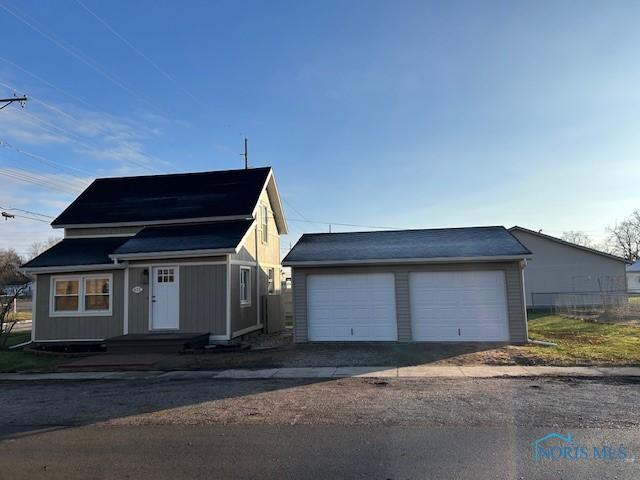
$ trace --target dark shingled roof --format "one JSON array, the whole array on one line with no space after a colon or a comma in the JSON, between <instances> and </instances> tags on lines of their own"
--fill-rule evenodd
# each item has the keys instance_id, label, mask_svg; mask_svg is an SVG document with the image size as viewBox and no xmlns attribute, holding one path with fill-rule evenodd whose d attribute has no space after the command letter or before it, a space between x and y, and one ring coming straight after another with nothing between
<instances>
[{"instance_id":1,"label":"dark shingled roof","mask_svg":"<svg viewBox=\"0 0 640 480\"><path fill-rule=\"evenodd\" d=\"M240 220L238 221L219 222L213 223L165 226L157 227L146 227L112 253L119 254L146 253L173 251L233 249L238 245L245 234L252 224L254 220Z\"/></svg>"},{"instance_id":2,"label":"dark shingled roof","mask_svg":"<svg viewBox=\"0 0 640 480\"><path fill-rule=\"evenodd\" d=\"M66 238L43 253L22 266L22 268L35 268L65 266L90 265L112 264L114 262L109 257L118 247L132 237L111 237L109 238Z\"/></svg>"},{"instance_id":3,"label":"dark shingled roof","mask_svg":"<svg viewBox=\"0 0 640 480\"><path fill-rule=\"evenodd\" d=\"M335 262L378 260L449 258L463 258L503 256L527 256L532 253L525 247L507 230L503 226L483 227L363 232L322 234L304 234L283 261L283 265L298 262Z\"/></svg>"},{"instance_id":4,"label":"dark shingled roof","mask_svg":"<svg viewBox=\"0 0 640 480\"><path fill-rule=\"evenodd\" d=\"M251 216L271 167L249 169L178 174L97 179L61 214L52 222L52 226L77 225L104 223L142 222L244 215Z\"/></svg>"}]
</instances>

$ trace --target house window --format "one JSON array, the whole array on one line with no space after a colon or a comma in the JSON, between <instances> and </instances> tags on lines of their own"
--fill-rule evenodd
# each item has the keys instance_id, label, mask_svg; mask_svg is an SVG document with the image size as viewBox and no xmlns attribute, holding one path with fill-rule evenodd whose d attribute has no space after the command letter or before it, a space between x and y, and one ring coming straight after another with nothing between
<instances>
[{"instance_id":1,"label":"house window","mask_svg":"<svg viewBox=\"0 0 640 480\"><path fill-rule=\"evenodd\" d=\"M157 274L157 283L173 283L174 281L174 269L172 268L160 268L156 270Z\"/></svg>"},{"instance_id":2,"label":"house window","mask_svg":"<svg viewBox=\"0 0 640 480\"><path fill-rule=\"evenodd\" d=\"M110 295L110 283L109 278L84 278L84 307L85 311L109 311Z\"/></svg>"},{"instance_id":3,"label":"house window","mask_svg":"<svg viewBox=\"0 0 640 480\"><path fill-rule=\"evenodd\" d=\"M59 312L77 312L79 309L79 279L69 279L67 280L54 280L54 311Z\"/></svg>"},{"instance_id":4,"label":"house window","mask_svg":"<svg viewBox=\"0 0 640 480\"><path fill-rule=\"evenodd\" d=\"M262 238L262 242L264 243L268 243L268 210L267 206L262 205L264 206L261 206L261 216Z\"/></svg>"},{"instance_id":5,"label":"house window","mask_svg":"<svg viewBox=\"0 0 640 480\"><path fill-rule=\"evenodd\" d=\"M52 289L50 313L52 316L85 315L111 315L111 293L112 275L94 275L67 277L52 277Z\"/></svg>"},{"instance_id":6,"label":"house window","mask_svg":"<svg viewBox=\"0 0 640 480\"><path fill-rule=\"evenodd\" d=\"M275 292L275 269L273 268L268 268L267 273L268 271L268 294L274 294Z\"/></svg>"},{"instance_id":7,"label":"house window","mask_svg":"<svg viewBox=\"0 0 640 480\"><path fill-rule=\"evenodd\" d=\"M251 267L240 267L240 301L241 305L251 305Z\"/></svg>"}]
</instances>

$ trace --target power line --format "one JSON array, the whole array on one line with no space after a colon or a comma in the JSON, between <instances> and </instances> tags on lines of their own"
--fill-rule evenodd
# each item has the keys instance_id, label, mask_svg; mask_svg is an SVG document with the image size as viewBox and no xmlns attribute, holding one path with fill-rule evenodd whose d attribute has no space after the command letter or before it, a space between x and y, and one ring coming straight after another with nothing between
<instances>
[{"instance_id":1,"label":"power line","mask_svg":"<svg viewBox=\"0 0 640 480\"><path fill-rule=\"evenodd\" d=\"M14 208L4 207L0 206L0 210L13 211L19 211L28 214L38 216L40 216L52 219L56 217L45 214L32 211L13 207Z\"/></svg>"},{"instance_id":2,"label":"power line","mask_svg":"<svg viewBox=\"0 0 640 480\"><path fill-rule=\"evenodd\" d=\"M36 22L22 12L16 13L18 9L14 7L11 9L5 4L0 3L0 7L33 30L89 67L96 72L128 93L158 110L162 111L123 82L114 75L110 73L107 69L97 62L89 60L89 57L73 47L69 44L58 39L52 34L45 31L31 22ZM27 16L31 21L27 20Z\"/></svg>"},{"instance_id":3,"label":"power line","mask_svg":"<svg viewBox=\"0 0 640 480\"><path fill-rule=\"evenodd\" d=\"M167 79L174 84L181 90L195 100L200 101L197 97L179 83L167 72L158 65L149 57L142 52L118 32L109 24L81 1L79 0L75 0L79 5L97 20L112 34L126 45Z\"/></svg>"},{"instance_id":4,"label":"power line","mask_svg":"<svg viewBox=\"0 0 640 480\"><path fill-rule=\"evenodd\" d=\"M77 194L80 188L74 188L65 183L59 182L56 180L50 179L37 175L35 175L21 169L11 168L13 169L0 168L0 175L10 178L33 184L38 186L45 187L67 193Z\"/></svg>"},{"instance_id":5,"label":"power line","mask_svg":"<svg viewBox=\"0 0 640 480\"><path fill-rule=\"evenodd\" d=\"M385 229L394 230L406 230L406 227L400 227L380 226L372 225L354 224L348 223L330 222L314 220L289 218L287 221L317 224L343 226L365 228Z\"/></svg>"},{"instance_id":6,"label":"power line","mask_svg":"<svg viewBox=\"0 0 640 480\"><path fill-rule=\"evenodd\" d=\"M35 218L17 214L11 214L13 217L26 219L40 222L44 223L49 224L50 222L46 220Z\"/></svg>"}]
</instances>

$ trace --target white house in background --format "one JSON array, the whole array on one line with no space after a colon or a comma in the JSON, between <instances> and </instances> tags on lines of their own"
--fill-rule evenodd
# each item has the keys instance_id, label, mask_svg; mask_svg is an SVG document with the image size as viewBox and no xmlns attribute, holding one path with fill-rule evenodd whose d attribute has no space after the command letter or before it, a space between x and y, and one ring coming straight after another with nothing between
<instances>
[{"instance_id":1,"label":"white house in background","mask_svg":"<svg viewBox=\"0 0 640 480\"><path fill-rule=\"evenodd\" d=\"M509 231L533 253L524 270L525 295L528 308L543 308L552 306L557 294L580 292L626 292L627 286L626 267L630 262L623 258L593 249L568 242L555 237L514 225Z\"/></svg>"},{"instance_id":2,"label":"white house in background","mask_svg":"<svg viewBox=\"0 0 640 480\"><path fill-rule=\"evenodd\" d=\"M629 292L636 293L640 293L640 260L627 267L626 272L627 284L627 288Z\"/></svg>"}]
</instances>

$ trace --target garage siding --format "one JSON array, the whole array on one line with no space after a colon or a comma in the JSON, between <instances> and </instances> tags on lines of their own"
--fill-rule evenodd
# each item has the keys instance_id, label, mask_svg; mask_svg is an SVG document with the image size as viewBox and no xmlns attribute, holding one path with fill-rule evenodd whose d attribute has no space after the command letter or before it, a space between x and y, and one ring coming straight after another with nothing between
<instances>
[{"instance_id":1,"label":"garage siding","mask_svg":"<svg viewBox=\"0 0 640 480\"><path fill-rule=\"evenodd\" d=\"M505 272L505 280L510 339L511 343L523 343L527 341L526 310L524 304L524 299L521 267L519 262L503 262L499 263L479 263L457 264L379 266L349 267L293 267L292 272L294 313L294 342L299 343L308 343L307 306L307 274L371 273L394 273L396 290L396 309L398 332L398 341L405 342L411 341L411 324L409 290L409 272L418 272L500 270Z\"/></svg>"}]
</instances>

